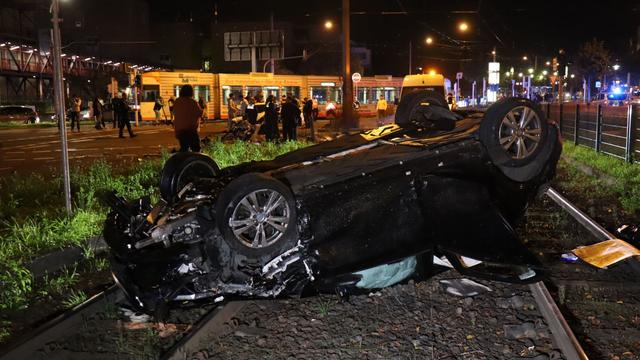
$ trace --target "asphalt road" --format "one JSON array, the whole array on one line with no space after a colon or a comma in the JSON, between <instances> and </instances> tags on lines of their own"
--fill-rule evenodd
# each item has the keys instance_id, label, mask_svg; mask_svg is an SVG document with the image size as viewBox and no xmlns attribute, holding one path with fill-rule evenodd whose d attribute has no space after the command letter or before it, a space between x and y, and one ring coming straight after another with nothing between
<instances>
[{"instance_id":1,"label":"asphalt road","mask_svg":"<svg viewBox=\"0 0 640 360\"><path fill-rule=\"evenodd\" d=\"M69 162L71 167L88 165L100 159L104 159L113 164L123 164L151 157L160 157L162 147L170 151L178 145L171 126L163 125L154 126L148 125L132 128L137 137L129 138L125 131L125 138L118 138L118 129L109 128L102 130L97 130L87 124L83 126L80 132L75 132L68 131ZM61 146L58 128L32 128L30 129L12 129L0 130L0 176L5 176L15 172L21 174L36 172L45 174L61 172ZM225 129L225 125L221 123L205 124L201 136L220 134Z\"/></svg>"},{"instance_id":2,"label":"asphalt road","mask_svg":"<svg viewBox=\"0 0 640 360\"><path fill-rule=\"evenodd\" d=\"M118 138L118 129L114 129L108 124L107 129L97 130L86 122L81 125L81 132L68 130L68 149L71 168L90 165L99 159L103 159L116 166L127 166L132 162L143 161L148 158L159 157L163 148L169 151L178 147L178 141L174 138L173 127L166 125L156 125L144 124L137 128L132 128L137 137L129 138L125 129L125 138ZM62 168L60 135L57 128L26 128L22 129L0 129L0 176L7 176L13 173L22 175L34 172L42 174L59 174ZM214 121L206 124L200 131L201 137L210 136L213 140L226 130L226 121ZM323 119L316 122L317 136L322 137L332 133L329 120ZM361 118L359 122L360 128L365 129L377 127L375 118ZM308 130L299 127L298 134L299 138L308 136ZM392 116L384 121L393 122Z\"/></svg>"}]
</instances>

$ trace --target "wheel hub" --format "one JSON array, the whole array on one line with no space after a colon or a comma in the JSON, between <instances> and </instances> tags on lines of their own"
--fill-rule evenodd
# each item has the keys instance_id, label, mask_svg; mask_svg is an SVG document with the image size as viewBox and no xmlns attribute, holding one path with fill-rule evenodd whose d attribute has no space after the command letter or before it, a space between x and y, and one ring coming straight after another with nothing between
<instances>
[{"instance_id":1,"label":"wheel hub","mask_svg":"<svg viewBox=\"0 0 640 360\"><path fill-rule=\"evenodd\" d=\"M287 202L283 195L276 191L271 189L260 189L252 192L244 196L237 204L229 220L229 226L237 240L244 245L251 248L261 248L269 246L278 241L284 234L290 220L290 210Z\"/></svg>"}]
</instances>

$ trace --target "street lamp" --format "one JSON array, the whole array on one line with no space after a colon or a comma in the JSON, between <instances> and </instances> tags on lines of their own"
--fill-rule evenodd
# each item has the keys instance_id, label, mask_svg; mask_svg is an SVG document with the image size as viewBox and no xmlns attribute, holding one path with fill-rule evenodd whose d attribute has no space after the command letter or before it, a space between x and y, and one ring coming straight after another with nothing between
<instances>
[{"instance_id":1,"label":"street lamp","mask_svg":"<svg viewBox=\"0 0 640 360\"><path fill-rule=\"evenodd\" d=\"M550 61L546 61L545 65L546 63L546 66L550 66L551 64L551 62Z\"/></svg>"},{"instance_id":2,"label":"street lamp","mask_svg":"<svg viewBox=\"0 0 640 360\"><path fill-rule=\"evenodd\" d=\"M458 24L458 28L461 32L465 32L469 29L469 25L465 22L464 21Z\"/></svg>"},{"instance_id":3,"label":"street lamp","mask_svg":"<svg viewBox=\"0 0 640 360\"><path fill-rule=\"evenodd\" d=\"M546 76L547 74L548 76L548 71L547 70L543 70L542 73L542 75Z\"/></svg>"},{"instance_id":4,"label":"street lamp","mask_svg":"<svg viewBox=\"0 0 640 360\"><path fill-rule=\"evenodd\" d=\"M330 30L333 28L333 22L330 20L326 20L328 21L325 21L324 25L325 29Z\"/></svg>"},{"instance_id":5,"label":"street lamp","mask_svg":"<svg viewBox=\"0 0 640 360\"><path fill-rule=\"evenodd\" d=\"M433 38L431 36L427 36L429 37L426 37L425 42L427 45L431 45L433 42Z\"/></svg>"},{"instance_id":6,"label":"street lamp","mask_svg":"<svg viewBox=\"0 0 640 360\"><path fill-rule=\"evenodd\" d=\"M614 71L618 71L620 69L620 65L619 64L615 64L612 66Z\"/></svg>"},{"instance_id":7,"label":"street lamp","mask_svg":"<svg viewBox=\"0 0 640 360\"><path fill-rule=\"evenodd\" d=\"M522 57L523 62L524 61L527 61L528 59L528 58L526 55Z\"/></svg>"}]
</instances>

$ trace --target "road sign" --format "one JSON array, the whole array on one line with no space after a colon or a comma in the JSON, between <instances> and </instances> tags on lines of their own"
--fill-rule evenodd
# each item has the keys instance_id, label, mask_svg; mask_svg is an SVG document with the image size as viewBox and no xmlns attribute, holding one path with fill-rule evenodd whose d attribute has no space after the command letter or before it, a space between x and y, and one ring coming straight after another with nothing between
<instances>
[{"instance_id":1,"label":"road sign","mask_svg":"<svg viewBox=\"0 0 640 360\"><path fill-rule=\"evenodd\" d=\"M252 56L256 56L258 60L281 59L284 55L284 43L283 45L284 33L282 30L275 30L271 31L268 30L264 31L228 32L224 34L224 52L225 61L247 61L252 60Z\"/></svg>"},{"instance_id":2,"label":"road sign","mask_svg":"<svg viewBox=\"0 0 640 360\"><path fill-rule=\"evenodd\" d=\"M456 79L459 80L463 78L463 72L457 72L456 75Z\"/></svg>"},{"instance_id":3,"label":"road sign","mask_svg":"<svg viewBox=\"0 0 640 360\"><path fill-rule=\"evenodd\" d=\"M361 74L356 72L352 74L352 81L355 83L357 83L361 81Z\"/></svg>"}]
</instances>

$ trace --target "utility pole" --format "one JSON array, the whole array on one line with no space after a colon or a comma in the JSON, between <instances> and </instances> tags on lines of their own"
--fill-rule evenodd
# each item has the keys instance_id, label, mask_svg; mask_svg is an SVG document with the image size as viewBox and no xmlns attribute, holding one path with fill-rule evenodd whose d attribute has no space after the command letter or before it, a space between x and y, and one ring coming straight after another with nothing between
<instances>
[{"instance_id":1,"label":"utility pole","mask_svg":"<svg viewBox=\"0 0 640 360\"><path fill-rule=\"evenodd\" d=\"M61 40L59 24L61 20L59 17L59 0L52 0L51 8L53 28L51 33L52 39L53 72L54 82L54 93L57 110L57 115L60 134L63 175L65 206L68 215L72 215L70 183L70 177L65 116L65 107L64 88L62 68L61 47Z\"/></svg>"},{"instance_id":2,"label":"utility pole","mask_svg":"<svg viewBox=\"0 0 640 360\"><path fill-rule=\"evenodd\" d=\"M409 40L409 46L408 57L409 69L408 74L411 75L412 73L412 42L413 41Z\"/></svg>"},{"instance_id":3,"label":"utility pole","mask_svg":"<svg viewBox=\"0 0 640 360\"><path fill-rule=\"evenodd\" d=\"M274 28L274 21L273 10L271 10L270 15L270 29L272 34L273 34ZM274 74L275 72L275 61L272 57L270 60L270 65L271 73ZM283 45L284 47L284 42Z\"/></svg>"},{"instance_id":4,"label":"utility pole","mask_svg":"<svg viewBox=\"0 0 640 360\"><path fill-rule=\"evenodd\" d=\"M349 128L354 126L352 116L353 92L350 64L350 0L342 0L342 8L343 48L343 55L342 60L343 70L342 79L343 77L342 91L343 95L342 114L342 126L344 129Z\"/></svg>"}]
</instances>

